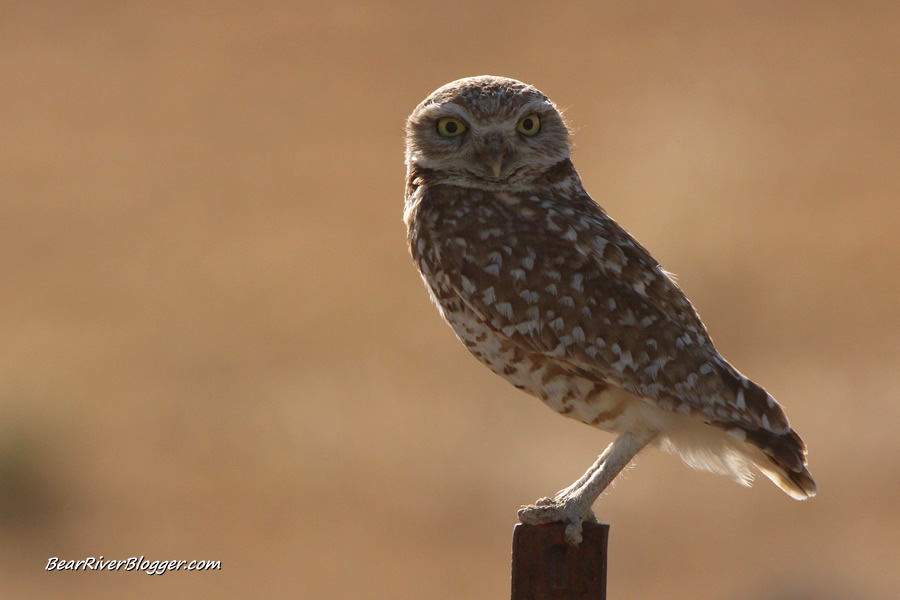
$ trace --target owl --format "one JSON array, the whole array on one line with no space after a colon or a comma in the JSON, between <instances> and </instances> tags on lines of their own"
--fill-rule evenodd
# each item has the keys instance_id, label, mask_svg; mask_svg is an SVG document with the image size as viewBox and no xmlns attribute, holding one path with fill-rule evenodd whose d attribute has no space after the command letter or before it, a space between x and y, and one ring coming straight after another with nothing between
<instances>
[{"instance_id":1,"label":"owl","mask_svg":"<svg viewBox=\"0 0 900 600\"><path fill-rule=\"evenodd\" d=\"M816 485L807 468L806 447L773 397L720 356L697 312L668 272L588 195L570 158L569 130L555 104L534 87L506 77L480 76L456 80L436 90L417 106L406 122L406 182L404 216L409 250L435 306L471 354L512 385L536 397L558 413L618 435L581 478L553 496L519 509L519 520L529 524L564 522L568 544L580 544L583 521L594 521L592 506L600 494L643 448L650 445L679 456L688 466L729 476L747 486L757 470L798 501L816 495Z\"/></svg>"}]
</instances>

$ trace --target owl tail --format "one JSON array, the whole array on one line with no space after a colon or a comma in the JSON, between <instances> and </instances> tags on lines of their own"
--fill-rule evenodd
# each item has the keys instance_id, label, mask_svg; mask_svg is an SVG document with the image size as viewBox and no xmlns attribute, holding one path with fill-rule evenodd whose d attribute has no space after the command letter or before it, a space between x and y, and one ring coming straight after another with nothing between
<instances>
[{"instance_id":1,"label":"owl tail","mask_svg":"<svg viewBox=\"0 0 900 600\"><path fill-rule=\"evenodd\" d=\"M746 437L744 441L760 450L764 456L753 461L756 467L777 486L794 499L805 500L816 495L817 487L807 467L806 448L805 444L797 433L789 429L786 433L778 434L762 429L749 430L741 428Z\"/></svg>"}]
</instances>

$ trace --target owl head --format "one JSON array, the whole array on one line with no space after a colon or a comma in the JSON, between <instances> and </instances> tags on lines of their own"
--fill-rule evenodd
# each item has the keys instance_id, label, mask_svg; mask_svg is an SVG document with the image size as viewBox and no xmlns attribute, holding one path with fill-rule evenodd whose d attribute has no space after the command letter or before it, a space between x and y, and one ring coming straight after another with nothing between
<instances>
[{"instance_id":1,"label":"owl head","mask_svg":"<svg viewBox=\"0 0 900 600\"><path fill-rule=\"evenodd\" d=\"M436 90L420 103L408 119L406 127L406 165L430 169L443 176L448 183L481 187L505 187L528 184L547 170L570 157L569 132L556 106L543 94L534 87L513 79L493 76L478 76L453 81Z\"/></svg>"}]
</instances>

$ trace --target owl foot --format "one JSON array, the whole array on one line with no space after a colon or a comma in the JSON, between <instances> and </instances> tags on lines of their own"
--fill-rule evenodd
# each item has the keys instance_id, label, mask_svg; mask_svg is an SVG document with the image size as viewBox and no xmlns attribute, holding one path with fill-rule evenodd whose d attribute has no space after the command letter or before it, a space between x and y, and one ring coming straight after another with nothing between
<instances>
[{"instance_id":1,"label":"owl foot","mask_svg":"<svg viewBox=\"0 0 900 600\"><path fill-rule=\"evenodd\" d=\"M531 525L538 525L556 522L566 523L565 535L566 543L574 547L582 542L582 523L587 522L597 523L596 518L589 505L576 498L562 498L556 499L542 498L533 505L524 506L517 512L521 523Z\"/></svg>"}]
</instances>

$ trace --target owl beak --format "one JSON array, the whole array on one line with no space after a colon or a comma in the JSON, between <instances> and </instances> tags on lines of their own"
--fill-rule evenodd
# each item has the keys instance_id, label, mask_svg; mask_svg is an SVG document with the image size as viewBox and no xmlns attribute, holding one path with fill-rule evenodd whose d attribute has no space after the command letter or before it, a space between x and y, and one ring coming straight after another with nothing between
<instances>
[{"instance_id":1,"label":"owl beak","mask_svg":"<svg viewBox=\"0 0 900 600\"><path fill-rule=\"evenodd\" d=\"M492 138L487 141L484 156L486 159L486 163L490 168L496 178L500 177L502 170L503 159L505 158L505 150L503 140L499 138Z\"/></svg>"}]
</instances>

